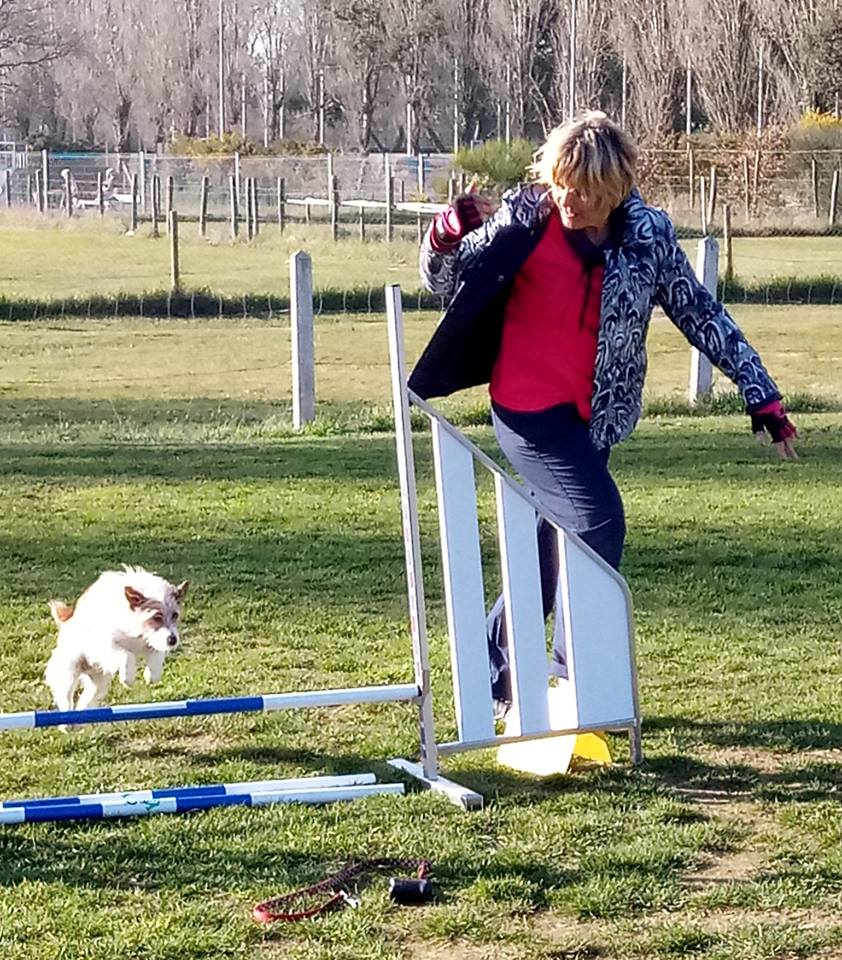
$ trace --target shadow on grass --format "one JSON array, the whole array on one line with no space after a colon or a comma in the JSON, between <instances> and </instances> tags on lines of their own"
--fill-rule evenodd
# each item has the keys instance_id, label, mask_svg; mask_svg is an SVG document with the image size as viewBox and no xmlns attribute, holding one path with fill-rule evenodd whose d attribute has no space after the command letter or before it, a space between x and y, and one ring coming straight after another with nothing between
<instances>
[{"instance_id":1,"label":"shadow on grass","mask_svg":"<svg viewBox=\"0 0 842 960\"><path fill-rule=\"evenodd\" d=\"M842 748L842 724L830 723L817 718L746 723L699 721L673 717L646 718L645 729L651 732L668 731L677 738L691 741L706 751L722 750L722 760L703 759L689 753L671 753L647 758L642 771L667 789L678 789L680 794L689 798L722 802L750 799L777 802L837 801L842 790L842 767L829 756L803 755L802 751L826 752Z\"/></svg>"}]
</instances>

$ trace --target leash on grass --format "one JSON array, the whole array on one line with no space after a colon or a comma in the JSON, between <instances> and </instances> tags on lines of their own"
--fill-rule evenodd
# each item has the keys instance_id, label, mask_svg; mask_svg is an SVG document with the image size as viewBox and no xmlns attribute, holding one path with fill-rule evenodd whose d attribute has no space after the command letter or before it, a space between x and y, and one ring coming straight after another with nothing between
<instances>
[{"instance_id":1,"label":"leash on grass","mask_svg":"<svg viewBox=\"0 0 842 960\"><path fill-rule=\"evenodd\" d=\"M389 897L395 902L402 905L425 903L432 898L432 884L428 877L431 869L431 863L424 859L381 858L350 862L345 867L321 881L302 888L261 902L253 908L253 918L259 923L293 922L311 918L341 905L359 907L359 900L350 895L346 888L350 881L362 875L385 870L417 871L415 877L391 877L389 883ZM308 901L320 895L330 895L312 907L307 905Z\"/></svg>"}]
</instances>

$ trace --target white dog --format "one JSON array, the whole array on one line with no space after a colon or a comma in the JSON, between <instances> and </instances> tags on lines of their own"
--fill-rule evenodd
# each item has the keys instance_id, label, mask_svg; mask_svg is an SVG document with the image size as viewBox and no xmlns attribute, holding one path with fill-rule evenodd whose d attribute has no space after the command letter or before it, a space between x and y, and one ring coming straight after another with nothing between
<instances>
[{"instance_id":1,"label":"white dog","mask_svg":"<svg viewBox=\"0 0 842 960\"><path fill-rule=\"evenodd\" d=\"M155 683L160 679L166 655L178 647L180 640L178 627L181 605L189 586L187 580L176 587L164 579L139 567L126 567L123 572L106 571L81 595L74 608L54 599L49 605L58 629L58 641L45 670L45 679L59 710L83 709L96 706L105 698L115 674L127 688L135 681L138 656L145 659L144 677L147 683ZM77 700L75 695L81 681L81 690Z\"/></svg>"}]
</instances>

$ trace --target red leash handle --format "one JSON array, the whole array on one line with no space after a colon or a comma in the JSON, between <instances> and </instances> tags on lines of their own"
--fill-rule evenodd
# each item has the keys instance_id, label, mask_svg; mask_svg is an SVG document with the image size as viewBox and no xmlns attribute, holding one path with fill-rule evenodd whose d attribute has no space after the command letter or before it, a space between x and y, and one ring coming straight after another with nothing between
<instances>
[{"instance_id":1,"label":"red leash handle","mask_svg":"<svg viewBox=\"0 0 842 960\"><path fill-rule=\"evenodd\" d=\"M390 896L402 903L421 902L430 898L432 892L427 879L432 865L426 859L415 860L384 858L352 862L341 870L321 881L300 889L261 902L253 908L252 915L255 921L266 924L274 922L294 922L311 918L345 903L355 907L359 903L345 891L344 885L362 874L385 869L416 869L417 881L400 881L393 878L390 887ZM321 903L306 909L292 909L293 905L317 894L333 894ZM393 891L402 889L406 884L422 885L416 890L413 886L413 892L420 895L405 897L396 897Z\"/></svg>"}]
</instances>

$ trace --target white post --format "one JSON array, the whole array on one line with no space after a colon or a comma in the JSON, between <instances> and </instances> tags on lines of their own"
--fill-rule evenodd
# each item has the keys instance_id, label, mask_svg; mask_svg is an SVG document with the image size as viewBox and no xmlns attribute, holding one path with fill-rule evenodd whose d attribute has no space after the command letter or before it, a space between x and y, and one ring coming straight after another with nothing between
<instances>
[{"instance_id":1,"label":"white post","mask_svg":"<svg viewBox=\"0 0 842 960\"><path fill-rule=\"evenodd\" d=\"M49 208L49 197L48 193L49 185L49 153L47 149L42 149L41 154L41 197L40 204L42 213L48 212Z\"/></svg>"},{"instance_id":2,"label":"white post","mask_svg":"<svg viewBox=\"0 0 842 960\"><path fill-rule=\"evenodd\" d=\"M225 83L224 40L224 9L223 0L219 0L218 9L218 103L218 135L221 141L225 133L225 97L224 93Z\"/></svg>"},{"instance_id":3,"label":"white post","mask_svg":"<svg viewBox=\"0 0 842 960\"><path fill-rule=\"evenodd\" d=\"M577 32L577 0L571 0L570 13L569 70L569 90L568 94L569 100L568 108L569 106L568 116L570 120L575 116L576 110L576 54Z\"/></svg>"},{"instance_id":4,"label":"white post","mask_svg":"<svg viewBox=\"0 0 842 960\"><path fill-rule=\"evenodd\" d=\"M458 56L454 58L453 79L453 153L456 154L459 149L460 115L460 100L459 102L460 88L459 78L460 70L460 61Z\"/></svg>"},{"instance_id":5,"label":"white post","mask_svg":"<svg viewBox=\"0 0 842 960\"><path fill-rule=\"evenodd\" d=\"M685 133L688 138L692 135L692 74L691 65L689 59L686 68L685 112Z\"/></svg>"},{"instance_id":6,"label":"white post","mask_svg":"<svg viewBox=\"0 0 842 960\"><path fill-rule=\"evenodd\" d=\"M719 247L716 239L711 236L705 236L699 241L695 271L698 279L715 299L717 294ZM710 360L696 348L691 347L691 364L689 386L689 403L695 406L701 397L710 398L712 391L712 366Z\"/></svg>"},{"instance_id":7,"label":"white post","mask_svg":"<svg viewBox=\"0 0 842 960\"><path fill-rule=\"evenodd\" d=\"M318 143L324 146L325 138L325 117L326 103L325 80L324 70L320 69L318 75Z\"/></svg>"},{"instance_id":8,"label":"white post","mask_svg":"<svg viewBox=\"0 0 842 960\"><path fill-rule=\"evenodd\" d=\"M420 756L424 776L432 781L438 779L438 759L432 707L431 674L426 619L414 461L410 424L409 401L406 383L401 292L398 285L388 285L386 289L386 298L398 466L401 491L402 522L416 682L422 692L419 704L420 720Z\"/></svg>"},{"instance_id":9,"label":"white post","mask_svg":"<svg viewBox=\"0 0 842 960\"><path fill-rule=\"evenodd\" d=\"M625 130L627 123L627 107L628 69L627 56L624 51L622 62L621 87L621 125Z\"/></svg>"},{"instance_id":10,"label":"white post","mask_svg":"<svg viewBox=\"0 0 842 960\"><path fill-rule=\"evenodd\" d=\"M315 419L314 328L312 282L312 260L305 251L297 251L290 256L290 301L292 368L293 424L296 430Z\"/></svg>"}]
</instances>

